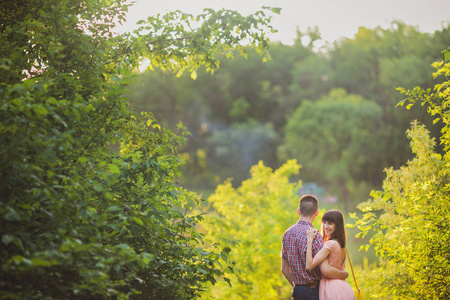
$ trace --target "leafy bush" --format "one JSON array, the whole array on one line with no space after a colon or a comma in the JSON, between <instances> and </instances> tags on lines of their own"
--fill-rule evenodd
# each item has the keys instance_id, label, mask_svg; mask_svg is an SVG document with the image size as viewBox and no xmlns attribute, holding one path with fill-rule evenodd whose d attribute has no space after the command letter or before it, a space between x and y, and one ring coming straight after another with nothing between
<instances>
[{"instance_id":1,"label":"leafy bush","mask_svg":"<svg viewBox=\"0 0 450 300\"><path fill-rule=\"evenodd\" d=\"M450 100L450 88L448 78L450 74L450 63L442 63L432 65L437 69L433 76L445 75L446 81L436 84L434 90L429 89L426 91L418 87L412 90L398 89L407 97L400 105L407 103L408 108L418 102L428 105L428 112L435 118L435 122L442 121L443 127L439 141L444 147L444 154L435 152L436 142L424 126L414 122L408 134L415 157L404 166L396 170L392 168L386 170L386 178L381 191L372 191L372 199L360 205L360 209L366 214L361 218L357 218L356 225L362 230L361 235L374 234L369 243L373 245L380 260L379 267L372 274L375 287L372 296L377 298L391 296L395 299L450 299L450 251L448 246L450 219L450 185L448 181L450 152L450 123L448 107Z\"/></svg>"},{"instance_id":2,"label":"leafy bush","mask_svg":"<svg viewBox=\"0 0 450 300\"><path fill-rule=\"evenodd\" d=\"M209 238L221 239L225 242L231 241L239 243L230 251L230 259L233 263L229 267L235 272L232 276L232 289L225 284L214 286L211 290L210 294L219 299L283 299L291 293L291 287L285 280L280 270L281 260L280 261L281 239L284 232L299 219L296 213L299 199L297 192L302 182L290 182L289 177L298 174L300 167L295 160L291 160L276 170L272 170L261 162L251 168L251 178L242 182L241 186L234 188L229 180L218 187L215 192L208 198L211 212L200 227L208 233Z\"/></svg>"}]
</instances>

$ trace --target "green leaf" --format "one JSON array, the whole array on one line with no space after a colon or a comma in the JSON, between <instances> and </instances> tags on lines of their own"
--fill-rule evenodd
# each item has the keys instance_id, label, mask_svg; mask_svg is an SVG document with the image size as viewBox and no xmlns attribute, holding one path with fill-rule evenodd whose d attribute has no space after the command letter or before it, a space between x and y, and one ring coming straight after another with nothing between
<instances>
[{"instance_id":1,"label":"green leaf","mask_svg":"<svg viewBox=\"0 0 450 300\"><path fill-rule=\"evenodd\" d=\"M2 240L3 244L7 245L11 243L14 240L14 236L6 234L5 233L2 237Z\"/></svg>"},{"instance_id":2,"label":"green leaf","mask_svg":"<svg viewBox=\"0 0 450 300\"><path fill-rule=\"evenodd\" d=\"M194 80L196 80L198 75L197 76L197 72L195 70L191 72L190 77Z\"/></svg>"},{"instance_id":3,"label":"green leaf","mask_svg":"<svg viewBox=\"0 0 450 300\"><path fill-rule=\"evenodd\" d=\"M33 258L31 259L31 263L33 266L48 267L54 265L55 265L58 263L54 260L45 260L37 258Z\"/></svg>"},{"instance_id":4,"label":"green leaf","mask_svg":"<svg viewBox=\"0 0 450 300\"><path fill-rule=\"evenodd\" d=\"M119 174L120 172L120 170L118 166L114 164L108 164L109 171L113 174Z\"/></svg>"},{"instance_id":5,"label":"green leaf","mask_svg":"<svg viewBox=\"0 0 450 300\"><path fill-rule=\"evenodd\" d=\"M93 186L95 187L93 187L95 191L100 192L104 189L103 188L101 185L97 184L95 185Z\"/></svg>"},{"instance_id":6,"label":"green leaf","mask_svg":"<svg viewBox=\"0 0 450 300\"><path fill-rule=\"evenodd\" d=\"M14 210L10 208L8 209L8 213L6 213L5 218L6 220L11 221L20 221L20 215Z\"/></svg>"},{"instance_id":7,"label":"green leaf","mask_svg":"<svg viewBox=\"0 0 450 300\"><path fill-rule=\"evenodd\" d=\"M449 62L450 60L450 50L446 50L442 51L443 55L443 58L444 62Z\"/></svg>"},{"instance_id":8,"label":"green leaf","mask_svg":"<svg viewBox=\"0 0 450 300\"><path fill-rule=\"evenodd\" d=\"M141 218L135 217L133 217L133 220L138 224L142 226L144 226L144 223Z\"/></svg>"},{"instance_id":9,"label":"green leaf","mask_svg":"<svg viewBox=\"0 0 450 300\"><path fill-rule=\"evenodd\" d=\"M149 264L148 263L155 260L155 256L152 254L145 252L144 252L140 255L142 255L143 260L145 264Z\"/></svg>"},{"instance_id":10,"label":"green leaf","mask_svg":"<svg viewBox=\"0 0 450 300\"><path fill-rule=\"evenodd\" d=\"M35 105L37 106L33 106L33 110L36 114L37 116L42 117L46 115L47 115L48 112L46 108L42 105Z\"/></svg>"},{"instance_id":11,"label":"green leaf","mask_svg":"<svg viewBox=\"0 0 450 300\"><path fill-rule=\"evenodd\" d=\"M229 278L223 277L224 281L228 283L229 287L232 287L231 280Z\"/></svg>"},{"instance_id":12,"label":"green leaf","mask_svg":"<svg viewBox=\"0 0 450 300\"><path fill-rule=\"evenodd\" d=\"M88 161L88 158L86 157L79 157L78 160L80 163L84 163Z\"/></svg>"},{"instance_id":13,"label":"green leaf","mask_svg":"<svg viewBox=\"0 0 450 300\"><path fill-rule=\"evenodd\" d=\"M72 107L73 116L75 120L79 121L81 117L78 109L74 107Z\"/></svg>"},{"instance_id":14,"label":"green leaf","mask_svg":"<svg viewBox=\"0 0 450 300\"><path fill-rule=\"evenodd\" d=\"M121 211L122 209L122 208L116 205L113 205L109 207L108 206L107 211Z\"/></svg>"},{"instance_id":15,"label":"green leaf","mask_svg":"<svg viewBox=\"0 0 450 300\"><path fill-rule=\"evenodd\" d=\"M32 265L32 261L20 255L14 255L11 259L12 262L18 265L22 264L31 265Z\"/></svg>"}]
</instances>

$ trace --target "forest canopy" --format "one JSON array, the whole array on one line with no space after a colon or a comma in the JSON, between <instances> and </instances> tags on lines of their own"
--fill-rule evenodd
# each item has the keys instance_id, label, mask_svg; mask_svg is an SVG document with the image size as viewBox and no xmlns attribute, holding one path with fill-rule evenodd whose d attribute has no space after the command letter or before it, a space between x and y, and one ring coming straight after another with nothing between
<instances>
[{"instance_id":1,"label":"forest canopy","mask_svg":"<svg viewBox=\"0 0 450 300\"><path fill-rule=\"evenodd\" d=\"M408 89L418 86L431 89L435 83L429 74L433 71L431 64L442 57L441 51L447 48L450 37L449 25L432 34L420 32L416 27L395 20L389 28L360 28L353 38L344 38L317 51L313 46L314 41L320 40L320 33L317 29L300 32L292 45L270 43L270 61L263 63L257 53L249 53L247 57L219 58L221 67L212 76L200 69L196 81L187 76L177 77L169 72L145 72L133 87L129 97L132 105L139 109L151 110L159 121L172 129L181 121L192 134L188 144L180 149L187 163L181 168L184 175L182 181L185 186L208 194L219 184L231 177L234 188L250 176L249 169L260 161L272 168L277 168L290 159L296 158L305 170L299 176L304 182L317 184L325 190L322 199L329 195L338 198L341 208L354 212L357 204L367 199L370 190L380 188L384 177L383 168L400 166L413 157L405 133L414 119L428 126L433 137L438 137L441 124L432 125L432 119L423 106L417 105L408 110L396 106L403 96L395 90L400 86ZM303 44L304 37L310 37L310 43ZM301 110L306 117L304 121Z\"/></svg>"}]
</instances>

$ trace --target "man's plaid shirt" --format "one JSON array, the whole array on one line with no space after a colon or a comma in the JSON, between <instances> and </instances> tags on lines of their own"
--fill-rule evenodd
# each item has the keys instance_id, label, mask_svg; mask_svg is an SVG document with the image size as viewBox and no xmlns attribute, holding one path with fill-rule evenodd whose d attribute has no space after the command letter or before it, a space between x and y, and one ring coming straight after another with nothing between
<instances>
[{"instance_id":1,"label":"man's plaid shirt","mask_svg":"<svg viewBox=\"0 0 450 300\"><path fill-rule=\"evenodd\" d=\"M293 278L294 284L306 285L307 284L318 283L321 277L319 268L317 267L310 271L306 271L306 260L307 238L307 229L313 227L311 223L301 220L300 220L288 229L283 236L282 243L281 258L288 261ZM313 258L319 250L323 247L323 237L318 233L312 245Z\"/></svg>"}]
</instances>

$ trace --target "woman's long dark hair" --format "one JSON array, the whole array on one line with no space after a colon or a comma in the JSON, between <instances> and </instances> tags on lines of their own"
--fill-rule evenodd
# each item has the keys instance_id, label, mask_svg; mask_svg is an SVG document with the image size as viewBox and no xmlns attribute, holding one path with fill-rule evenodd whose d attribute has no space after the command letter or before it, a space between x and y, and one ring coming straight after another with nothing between
<instances>
[{"instance_id":1,"label":"woman's long dark hair","mask_svg":"<svg viewBox=\"0 0 450 300\"><path fill-rule=\"evenodd\" d=\"M322 235L325 241L332 239L338 241L342 249L346 247L346 234L344 224L344 217L340 211L336 210L331 210L326 212L325 213L322 218L322 223L326 221L330 222L335 224L335 230L333 234L329 237L326 237L324 230L322 225Z\"/></svg>"}]
</instances>

